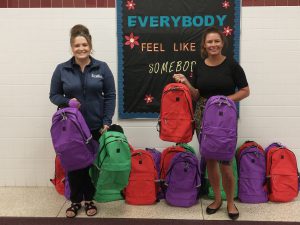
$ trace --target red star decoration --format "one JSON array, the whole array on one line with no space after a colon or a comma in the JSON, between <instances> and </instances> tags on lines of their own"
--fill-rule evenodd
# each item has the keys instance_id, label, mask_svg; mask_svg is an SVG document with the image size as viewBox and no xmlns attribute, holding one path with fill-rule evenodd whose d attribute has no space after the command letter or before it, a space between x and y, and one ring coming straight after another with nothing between
<instances>
[{"instance_id":1,"label":"red star decoration","mask_svg":"<svg viewBox=\"0 0 300 225\"><path fill-rule=\"evenodd\" d=\"M134 10L135 9L135 5L136 5L133 0L129 0L128 2L127 0L126 8L127 6L128 10Z\"/></svg>"},{"instance_id":2,"label":"red star decoration","mask_svg":"<svg viewBox=\"0 0 300 225\"><path fill-rule=\"evenodd\" d=\"M222 4L222 7L226 9L230 7L230 3L229 2L225 0Z\"/></svg>"},{"instance_id":3,"label":"red star decoration","mask_svg":"<svg viewBox=\"0 0 300 225\"><path fill-rule=\"evenodd\" d=\"M232 29L228 26L226 27L224 27L223 34L226 36L232 35L232 33L233 29Z\"/></svg>"},{"instance_id":4,"label":"red star decoration","mask_svg":"<svg viewBox=\"0 0 300 225\"><path fill-rule=\"evenodd\" d=\"M125 35L125 39L126 39L125 45L130 45L131 49L136 45L139 45L139 42L137 41L139 38L139 36L134 36L134 34L132 33L130 33L130 36Z\"/></svg>"},{"instance_id":5,"label":"red star decoration","mask_svg":"<svg viewBox=\"0 0 300 225\"><path fill-rule=\"evenodd\" d=\"M145 100L147 104L152 103L152 102L154 98L154 97L151 96L151 93L150 95L146 95L144 99Z\"/></svg>"}]
</instances>

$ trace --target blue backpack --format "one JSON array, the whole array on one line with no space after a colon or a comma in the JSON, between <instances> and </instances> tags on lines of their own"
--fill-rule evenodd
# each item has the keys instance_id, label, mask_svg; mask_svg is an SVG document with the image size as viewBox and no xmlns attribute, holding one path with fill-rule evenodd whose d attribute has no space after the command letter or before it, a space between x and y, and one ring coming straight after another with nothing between
<instances>
[{"instance_id":1,"label":"blue backpack","mask_svg":"<svg viewBox=\"0 0 300 225\"><path fill-rule=\"evenodd\" d=\"M181 152L176 154L172 160L169 168L167 174L165 182L166 189L165 198L167 203L174 206L184 207L188 207L192 206L197 203L199 196L199 188L201 184L200 179L200 173L198 168L199 164L197 157L193 154L189 152Z\"/></svg>"}]
</instances>

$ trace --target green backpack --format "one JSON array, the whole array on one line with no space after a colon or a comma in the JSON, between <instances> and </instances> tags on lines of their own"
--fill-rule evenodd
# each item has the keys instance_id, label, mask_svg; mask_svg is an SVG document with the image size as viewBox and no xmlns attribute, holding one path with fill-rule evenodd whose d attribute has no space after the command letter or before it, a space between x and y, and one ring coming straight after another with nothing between
<instances>
[{"instance_id":1,"label":"green backpack","mask_svg":"<svg viewBox=\"0 0 300 225\"><path fill-rule=\"evenodd\" d=\"M232 161L233 173L235 178L235 182L234 187L235 185L234 192L234 198L237 198L238 196L238 178L237 167L236 158L234 157ZM208 198L213 199L214 199L215 196L212 188L209 182L208 178L207 169L205 172L205 183L207 191L206 190ZM221 192L221 196L222 200L226 200L226 196L225 192L223 188L222 181L222 176L220 179Z\"/></svg>"},{"instance_id":2,"label":"green backpack","mask_svg":"<svg viewBox=\"0 0 300 225\"><path fill-rule=\"evenodd\" d=\"M100 137L99 141L100 145L98 154L90 170L90 174L91 178L96 190L94 196L94 200L98 202L106 202L118 200L123 199L122 190L127 186L131 167L131 154L129 145L127 139L123 133L115 131L107 131Z\"/></svg>"},{"instance_id":3,"label":"green backpack","mask_svg":"<svg viewBox=\"0 0 300 225\"><path fill-rule=\"evenodd\" d=\"M188 152L190 152L194 154L195 155L196 154L194 148L191 146L185 143L177 143L179 144L175 144L182 147Z\"/></svg>"}]
</instances>

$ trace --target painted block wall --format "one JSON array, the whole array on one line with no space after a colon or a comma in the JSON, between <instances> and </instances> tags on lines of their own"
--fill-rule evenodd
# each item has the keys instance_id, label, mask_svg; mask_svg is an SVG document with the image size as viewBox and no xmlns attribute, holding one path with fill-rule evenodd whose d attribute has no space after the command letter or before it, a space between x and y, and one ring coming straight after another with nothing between
<instances>
[{"instance_id":1,"label":"painted block wall","mask_svg":"<svg viewBox=\"0 0 300 225\"><path fill-rule=\"evenodd\" d=\"M48 96L51 77L56 65L69 59L71 55L69 44L69 30L74 24L81 23L88 27L93 37L94 57L107 62L111 69L117 82L117 61L116 12L114 8L61 9L31 9L0 9L1 44L0 65L0 186L50 186L49 178L54 175L54 152L51 141L50 134L51 118L56 109L49 100ZM273 141L280 141L292 149L300 160L300 39L300 7L243 7L241 15L241 39L240 62L246 73L250 85L251 93L249 98L241 102L240 107L239 132L239 144L248 139L255 140L265 147ZM160 150L172 144L160 140L156 128L157 121L152 119L119 120L116 108L116 115L113 122L122 125L131 144L136 148L155 147ZM196 138L191 143L192 147L198 148Z\"/></svg>"}]
</instances>

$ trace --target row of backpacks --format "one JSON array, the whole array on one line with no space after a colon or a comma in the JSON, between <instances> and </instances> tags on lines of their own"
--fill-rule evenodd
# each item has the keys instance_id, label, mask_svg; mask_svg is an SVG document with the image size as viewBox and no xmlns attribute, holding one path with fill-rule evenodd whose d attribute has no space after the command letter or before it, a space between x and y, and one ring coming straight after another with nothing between
<instances>
[{"instance_id":1,"label":"row of backpacks","mask_svg":"<svg viewBox=\"0 0 300 225\"><path fill-rule=\"evenodd\" d=\"M134 149L128 143L126 137L123 133L112 131L108 131L101 137L100 142L99 151L90 172L92 180L96 188L96 192L94 198L97 202L106 202L124 199L126 203L136 205L142 205L153 204L161 199L165 199L168 204L175 206L188 207L196 204L200 195L207 194L209 198L214 198L214 194L208 180L205 162L202 158L200 163L192 147L187 144L180 144L168 147L161 152L154 148L138 149ZM234 196L244 203L261 203L269 201L278 202L285 202L292 201L298 194L299 184L299 180L296 157L293 152L281 144L277 143L273 143L264 150L262 146L253 141L247 141L236 150L236 156L232 162L235 179L235 191ZM68 198L69 194L68 182L63 170L57 157L56 162L56 173L55 177L52 181L55 185L57 190ZM226 199L225 193L222 187L221 194L222 198Z\"/></svg>"},{"instance_id":2,"label":"row of backpacks","mask_svg":"<svg viewBox=\"0 0 300 225\"><path fill-rule=\"evenodd\" d=\"M187 144L171 146L162 152L160 164L149 150L135 150L131 148L122 129L116 125L102 135L99 141L100 145L94 142L88 129L78 109L66 108L57 111L53 117L53 123L51 129L52 139L55 150L62 167L66 170L78 169L77 166L85 167L87 163L94 163L89 173L96 188L95 200L101 202L123 199L131 204L149 204L160 197L151 197L149 202L144 202L148 188L142 188L149 186L156 187L151 189L155 196L165 197L167 202L176 206L190 206L194 204L199 196L200 176L206 173L199 170L197 157ZM265 151L257 143L248 141L237 150L237 164L239 180L239 197L241 201L257 203L268 200L283 202L292 200L298 193L298 172L296 159L293 153L285 147L277 143L272 145ZM66 176L61 175L62 179L57 179L58 175L51 182L68 188ZM258 194L260 200L254 200ZM130 200L138 197L141 200ZM203 181L202 189L206 186ZM68 191L62 190L67 195ZM151 171L157 171L156 175ZM250 173L254 170L254 175Z\"/></svg>"},{"instance_id":3,"label":"row of backpacks","mask_svg":"<svg viewBox=\"0 0 300 225\"><path fill-rule=\"evenodd\" d=\"M232 164L235 180L235 186L234 197L238 198L241 202L248 203L263 203L268 201L277 202L287 202L291 201L297 197L300 188L299 184L300 180L297 165L297 161L294 153L289 149L283 145L275 142L271 144L265 149L260 145L254 141L246 141L237 149L235 158L233 159ZM201 170L203 175L202 180L202 189L209 198L214 198L214 194L207 177L207 172L205 172L205 161L201 159ZM226 199L225 191L221 188L221 195L222 199ZM222 184L222 179L220 181Z\"/></svg>"},{"instance_id":4,"label":"row of backpacks","mask_svg":"<svg viewBox=\"0 0 300 225\"><path fill-rule=\"evenodd\" d=\"M122 141L116 140L120 134L107 131L100 139L100 146L106 146L101 149L95 162L91 169L91 177L96 188L96 192L94 198L97 202L103 202L119 200L124 198L126 203L134 205L145 205L154 204L161 199L165 198L166 202L175 206L188 207L196 204L199 196L200 179L199 162L194 150L188 144L181 144L168 147L161 152L154 148L138 149L122 146L126 141L124 134L120 135L124 138Z\"/></svg>"},{"instance_id":5,"label":"row of backpacks","mask_svg":"<svg viewBox=\"0 0 300 225\"><path fill-rule=\"evenodd\" d=\"M260 145L253 141L247 141L239 147L236 154L238 169L239 182L238 184L239 196L240 201L250 203L260 203L269 201L276 202L290 202L298 196L299 188L299 173L297 165L297 160L295 154L285 146L279 143L272 143L265 149Z\"/></svg>"}]
</instances>

